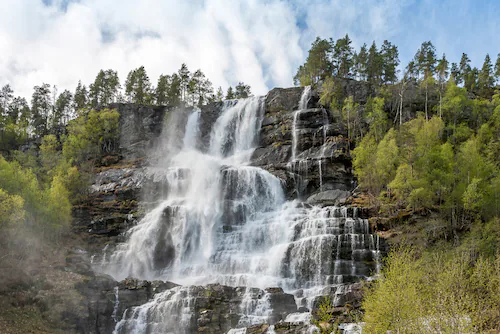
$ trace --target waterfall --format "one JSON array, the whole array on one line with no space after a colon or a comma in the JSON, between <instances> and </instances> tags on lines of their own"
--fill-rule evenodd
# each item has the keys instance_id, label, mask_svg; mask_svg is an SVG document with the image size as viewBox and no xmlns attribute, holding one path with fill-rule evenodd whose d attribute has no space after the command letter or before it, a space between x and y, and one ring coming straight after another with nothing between
<instances>
[{"instance_id":1,"label":"waterfall","mask_svg":"<svg viewBox=\"0 0 500 334\"><path fill-rule=\"evenodd\" d=\"M307 106L311 96L311 86L305 86L302 93L299 103L298 109L300 110L307 109Z\"/></svg>"},{"instance_id":2,"label":"waterfall","mask_svg":"<svg viewBox=\"0 0 500 334\"><path fill-rule=\"evenodd\" d=\"M292 127L292 156L291 160L292 162L296 160L297 144L299 139L297 131L297 121L300 114L302 110L307 109L307 106L310 99L311 93L311 86L307 86L303 89L299 103L298 108L294 113Z\"/></svg>"},{"instance_id":3,"label":"waterfall","mask_svg":"<svg viewBox=\"0 0 500 334\"><path fill-rule=\"evenodd\" d=\"M127 311L115 328L115 333L158 333L167 332L180 333L192 323L193 295L190 286L218 283L225 285L248 287L240 305L240 327L266 321L272 312L267 296L258 299L252 298L253 288L281 287L284 291L295 295L298 306L312 307L314 300L329 286L370 276L373 269L371 264L378 255L377 242L369 232L368 220L357 217L345 208L304 206L299 200L287 201L279 179L264 169L248 165L256 145L263 117L263 98L252 98L224 102L220 114L212 127L208 145L200 145L200 111L191 112L185 123L181 149L176 148L157 166L166 184L166 190L155 208L151 209L140 222L126 233L126 241L118 245L112 254L108 254L101 270L118 279L129 277L152 280L160 279L184 285L155 295L153 300ZM310 87L305 87L299 106L305 108L310 97ZM298 112L294 115L294 146L296 146L295 124ZM298 166L308 169L306 162Z\"/></svg>"}]
</instances>

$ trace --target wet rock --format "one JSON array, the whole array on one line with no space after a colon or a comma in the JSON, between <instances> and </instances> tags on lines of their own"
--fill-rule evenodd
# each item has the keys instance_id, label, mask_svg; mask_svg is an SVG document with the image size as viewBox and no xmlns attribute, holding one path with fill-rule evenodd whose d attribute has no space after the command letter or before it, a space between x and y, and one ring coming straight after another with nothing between
<instances>
[{"instance_id":1,"label":"wet rock","mask_svg":"<svg viewBox=\"0 0 500 334\"><path fill-rule=\"evenodd\" d=\"M125 160L134 160L140 158L145 157L147 152L161 132L164 118L166 113L172 109L172 107L158 106L148 106L133 104L118 103L110 105L110 108L115 108L120 115L119 122L119 141L120 151Z\"/></svg>"},{"instance_id":2,"label":"wet rock","mask_svg":"<svg viewBox=\"0 0 500 334\"><path fill-rule=\"evenodd\" d=\"M309 204L316 204L328 206L336 206L343 205L346 201L350 195L350 192L338 189L333 190L329 190L317 193L309 197L306 202Z\"/></svg>"}]
</instances>

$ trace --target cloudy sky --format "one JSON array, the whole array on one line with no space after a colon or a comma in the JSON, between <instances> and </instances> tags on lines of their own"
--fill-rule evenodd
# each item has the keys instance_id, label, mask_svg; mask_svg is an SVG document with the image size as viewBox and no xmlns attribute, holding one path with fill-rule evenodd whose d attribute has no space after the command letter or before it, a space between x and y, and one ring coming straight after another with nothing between
<instances>
[{"instance_id":1,"label":"cloudy sky","mask_svg":"<svg viewBox=\"0 0 500 334\"><path fill-rule=\"evenodd\" d=\"M201 68L216 86L226 87L243 81L251 85L254 93L265 94L270 88L291 86L296 69L304 60L311 43L318 36L337 39L348 33L356 49L365 42L389 40L399 46L401 62L405 63L411 58L423 40L432 40L439 54L445 52L452 61L458 61L462 52L466 52L475 66L480 66L487 52L495 60L500 50L500 0L286 0L112 0L0 0L0 81L0 85L11 84L17 94L30 97L33 86L44 82L73 91L79 79L86 84L92 82L99 70L111 68L117 70L123 83L129 70L144 65L153 83L161 73L172 73L185 61L191 70Z\"/></svg>"}]
</instances>

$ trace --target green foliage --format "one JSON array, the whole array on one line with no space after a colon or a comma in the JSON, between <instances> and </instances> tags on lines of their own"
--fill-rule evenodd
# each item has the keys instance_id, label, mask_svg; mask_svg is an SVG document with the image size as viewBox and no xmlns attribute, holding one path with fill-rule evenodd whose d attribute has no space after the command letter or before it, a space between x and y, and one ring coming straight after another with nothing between
<instances>
[{"instance_id":1,"label":"green foliage","mask_svg":"<svg viewBox=\"0 0 500 334\"><path fill-rule=\"evenodd\" d=\"M248 98L250 95L251 97L251 88L250 86L243 83L244 82L239 82L237 86L236 84L235 91L235 98Z\"/></svg>"},{"instance_id":2,"label":"green foliage","mask_svg":"<svg viewBox=\"0 0 500 334\"><path fill-rule=\"evenodd\" d=\"M416 258L415 251L408 249L401 249L392 252L387 256L384 268L381 277L366 291L362 306L365 311L364 321L367 322L363 332L370 333L385 333L391 330L397 333L420 333L419 320L423 315L425 310L424 302L426 296L421 294L422 282L423 276L422 261Z\"/></svg>"},{"instance_id":3,"label":"green foliage","mask_svg":"<svg viewBox=\"0 0 500 334\"><path fill-rule=\"evenodd\" d=\"M145 69L144 66L142 66L129 72L125 82L125 95L129 103L130 102L140 104L151 104L153 99L152 98L152 90L150 81Z\"/></svg>"},{"instance_id":4,"label":"green foliage","mask_svg":"<svg viewBox=\"0 0 500 334\"><path fill-rule=\"evenodd\" d=\"M459 250L432 250L424 252L420 257L414 249L400 248L392 251L387 258L381 276L366 292L362 307L366 310L364 319L366 323L364 333L385 333L390 330L399 333L466 333L486 332L497 328L500 315L498 311L500 304L500 255L487 257L470 252L471 243Z\"/></svg>"},{"instance_id":5,"label":"green foliage","mask_svg":"<svg viewBox=\"0 0 500 334\"><path fill-rule=\"evenodd\" d=\"M333 66L330 57L332 50L332 46L330 42L317 36L317 39L313 42L305 63L300 66L294 78L294 83L297 85L305 86L317 84L320 81L325 79L331 75Z\"/></svg>"},{"instance_id":6,"label":"green foliage","mask_svg":"<svg viewBox=\"0 0 500 334\"><path fill-rule=\"evenodd\" d=\"M119 91L121 87L117 72L111 69L105 70L107 71L102 70L99 72L94 81L89 87L89 102L91 108L96 108L109 105L111 103L116 102L118 95Z\"/></svg>"},{"instance_id":7,"label":"green foliage","mask_svg":"<svg viewBox=\"0 0 500 334\"><path fill-rule=\"evenodd\" d=\"M384 104L385 102L383 98L375 97L377 98L370 99L367 103L367 119L370 125L370 131L374 136L376 141L378 142L381 140L388 128L388 124L387 115L384 111Z\"/></svg>"},{"instance_id":8,"label":"green foliage","mask_svg":"<svg viewBox=\"0 0 500 334\"><path fill-rule=\"evenodd\" d=\"M324 334L332 334L341 333L338 327L339 323L338 319L332 322L332 315L331 313L334 308L333 304L330 299L330 298L325 296L319 306L316 315L311 319L311 323L319 329L319 333Z\"/></svg>"},{"instance_id":9,"label":"green foliage","mask_svg":"<svg viewBox=\"0 0 500 334\"><path fill-rule=\"evenodd\" d=\"M320 103L324 106L329 108L333 111L337 111L342 109L342 104L344 100L344 94L343 89L340 83L333 77L327 77L322 86L322 89L320 97Z\"/></svg>"},{"instance_id":10,"label":"green foliage","mask_svg":"<svg viewBox=\"0 0 500 334\"><path fill-rule=\"evenodd\" d=\"M67 190L60 177L56 176L50 181L50 185L46 188L43 183L39 182L35 175L30 169L26 169L21 166L15 161L9 162L0 156L0 211L5 212L5 216L2 215L2 227L23 223L24 227L33 229L41 233L46 237L51 238L56 238L68 227L71 220L71 207Z\"/></svg>"},{"instance_id":11,"label":"green foliage","mask_svg":"<svg viewBox=\"0 0 500 334\"><path fill-rule=\"evenodd\" d=\"M90 159L97 159L101 154L113 152L115 150L117 142L119 113L116 110L104 109L100 111L91 110L87 116L83 116L72 120L68 126L68 134L64 141L62 152L65 159L71 162L78 164L84 163Z\"/></svg>"},{"instance_id":12,"label":"green foliage","mask_svg":"<svg viewBox=\"0 0 500 334\"><path fill-rule=\"evenodd\" d=\"M17 195L9 195L7 192L0 188L0 229L4 229L4 228L17 225L23 222L25 214L24 207L24 200L21 196Z\"/></svg>"}]
</instances>

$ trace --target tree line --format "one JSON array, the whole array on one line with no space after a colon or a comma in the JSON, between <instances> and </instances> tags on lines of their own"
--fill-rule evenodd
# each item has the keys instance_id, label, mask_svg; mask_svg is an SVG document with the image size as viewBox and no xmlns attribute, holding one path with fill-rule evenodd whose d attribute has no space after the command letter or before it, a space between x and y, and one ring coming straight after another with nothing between
<instances>
[{"instance_id":1,"label":"tree line","mask_svg":"<svg viewBox=\"0 0 500 334\"><path fill-rule=\"evenodd\" d=\"M118 102L151 105L166 105L177 106L182 104L190 106L199 106L212 102L227 99L245 98L251 96L251 87L240 81L235 87L229 87L225 93L221 86L215 92L211 82L200 69L191 73L186 64L182 64L179 70L169 75L160 75L155 88L152 83L143 65L129 72L122 87L117 71L111 69L105 70L100 70L93 82L86 87L80 80L74 92L66 90L59 93L56 86L52 86L46 83L35 86L29 103L24 97L16 96L9 83L0 89L0 150L7 150L26 142L31 138L41 138L47 134L54 134L58 135L63 132L69 120L74 118L82 113L87 113L92 109L96 110Z\"/></svg>"},{"instance_id":2,"label":"tree line","mask_svg":"<svg viewBox=\"0 0 500 334\"><path fill-rule=\"evenodd\" d=\"M352 41L346 33L346 36L335 41L331 39L327 40L319 37L313 42L307 56L305 63L299 67L294 78L294 83L301 86L316 85L323 82L330 77L355 79L368 82L373 95L382 85L400 83L413 79L426 86L435 85L443 86L447 80L453 80L457 85L462 86L468 91L485 98L492 98L495 86L495 82L500 83L500 52L494 65L489 54L485 56L481 69L470 66L471 61L466 53L462 53L460 61L451 63L444 52L439 59L435 46L431 41L424 41L413 57L401 72L398 67L400 64L398 47L385 39L379 50L374 40L369 48L365 42L357 52L352 46Z\"/></svg>"}]
</instances>

